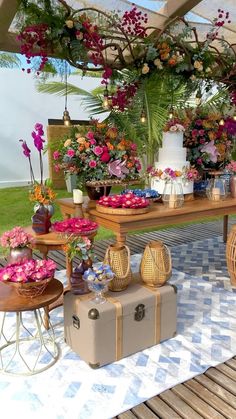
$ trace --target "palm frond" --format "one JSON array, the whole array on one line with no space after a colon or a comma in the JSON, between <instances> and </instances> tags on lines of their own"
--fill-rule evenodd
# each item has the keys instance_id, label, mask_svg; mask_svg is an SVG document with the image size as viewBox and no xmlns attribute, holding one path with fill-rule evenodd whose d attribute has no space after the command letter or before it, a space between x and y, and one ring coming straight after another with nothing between
<instances>
[{"instance_id":1,"label":"palm frond","mask_svg":"<svg viewBox=\"0 0 236 419\"><path fill-rule=\"evenodd\" d=\"M0 68L9 68L20 67L21 63L20 59L18 58L16 54L1 52L0 55Z\"/></svg>"}]
</instances>

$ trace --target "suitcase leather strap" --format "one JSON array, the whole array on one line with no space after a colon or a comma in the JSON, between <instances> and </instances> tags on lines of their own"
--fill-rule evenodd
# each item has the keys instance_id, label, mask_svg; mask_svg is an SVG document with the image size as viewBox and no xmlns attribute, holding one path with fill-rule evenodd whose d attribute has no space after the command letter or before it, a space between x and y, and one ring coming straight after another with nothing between
<instances>
[{"instance_id":1,"label":"suitcase leather strap","mask_svg":"<svg viewBox=\"0 0 236 419\"><path fill-rule=\"evenodd\" d=\"M107 295L106 294L106 298L110 303L114 304L116 312L116 360L115 358L116 361L121 359L122 357L123 350L122 346L123 338L122 317L122 306L120 302L116 299Z\"/></svg>"},{"instance_id":2,"label":"suitcase leather strap","mask_svg":"<svg viewBox=\"0 0 236 419\"><path fill-rule=\"evenodd\" d=\"M160 322L161 318L161 294L158 289L153 289L146 285L147 284L142 284L143 288L144 287L148 290L153 294L154 294L156 299L155 304L155 319L154 338L154 344L156 344L160 343L161 333L161 326Z\"/></svg>"}]
</instances>

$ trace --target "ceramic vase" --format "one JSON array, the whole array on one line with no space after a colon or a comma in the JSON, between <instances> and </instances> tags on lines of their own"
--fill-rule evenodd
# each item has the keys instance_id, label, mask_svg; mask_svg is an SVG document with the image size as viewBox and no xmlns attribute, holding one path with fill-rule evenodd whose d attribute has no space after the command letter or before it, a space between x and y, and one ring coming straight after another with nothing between
<instances>
[{"instance_id":1,"label":"ceramic vase","mask_svg":"<svg viewBox=\"0 0 236 419\"><path fill-rule=\"evenodd\" d=\"M83 277L84 272L90 267L92 267L92 262L89 258L88 260L82 260L79 264L79 265L74 268L70 278L71 292L76 295L81 295L86 294L90 292L87 282L84 281L82 277Z\"/></svg>"},{"instance_id":2,"label":"ceramic vase","mask_svg":"<svg viewBox=\"0 0 236 419\"><path fill-rule=\"evenodd\" d=\"M32 217L32 228L36 235L41 235L49 233L51 225L51 221L50 220L52 215L50 214L49 210L51 210L51 208L48 209L47 207L41 204L40 204L34 215Z\"/></svg>"},{"instance_id":3,"label":"ceramic vase","mask_svg":"<svg viewBox=\"0 0 236 419\"><path fill-rule=\"evenodd\" d=\"M8 257L7 260L9 264L24 262L25 260L32 259L32 249L26 246L24 247L10 248L10 252Z\"/></svg>"},{"instance_id":4,"label":"ceramic vase","mask_svg":"<svg viewBox=\"0 0 236 419\"><path fill-rule=\"evenodd\" d=\"M101 186L97 187L89 186L86 185L86 189L88 196L90 199L91 200L97 200L101 198L103 195L108 196L111 190L111 186L107 186L105 187Z\"/></svg>"}]
</instances>

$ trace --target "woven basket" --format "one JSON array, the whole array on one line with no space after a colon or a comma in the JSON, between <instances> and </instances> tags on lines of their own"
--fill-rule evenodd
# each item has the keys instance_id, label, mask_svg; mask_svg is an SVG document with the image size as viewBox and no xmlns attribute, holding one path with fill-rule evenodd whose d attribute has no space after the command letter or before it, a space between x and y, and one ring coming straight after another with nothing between
<instances>
[{"instance_id":1,"label":"woven basket","mask_svg":"<svg viewBox=\"0 0 236 419\"><path fill-rule=\"evenodd\" d=\"M108 286L111 291L121 291L127 288L132 279L132 274L130 264L130 251L128 247L124 245L123 246L115 245L110 245L107 249L104 260L104 264L108 264L111 268L115 275L115 276L111 282L109 282Z\"/></svg>"},{"instance_id":2,"label":"woven basket","mask_svg":"<svg viewBox=\"0 0 236 419\"><path fill-rule=\"evenodd\" d=\"M226 258L227 266L230 278L231 284L234 287L236 287L236 225L234 225L231 230L227 240L226 249Z\"/></svg>"},{"instance_id":3,"label":"woven basket","mask_svg":"<svg viewBox=\"0 0 236 419\"><path fill-rule=\"evenodd\" d=\"M142 258L140 266L140 274L143 281L149 286L155 287L159 287L165 284L171 276L172 272L172 265L170 252L167 246L166 246L160 241L150 241L146 246Z\"/></svg>"},{"instance_id":4,"label":"woven basket","mask_svg":"<svg viewBox=\"0 0 236 419\"><path fill-rule=\"evenodd\" d=\"M39 296L44 292L49 283L53 278L51 277L37 282L30 282L22 283L3 281L2 283L9 285L15 288L16 293L21 296L25 297L32 298Z\"/></svg>"}]
</instances>

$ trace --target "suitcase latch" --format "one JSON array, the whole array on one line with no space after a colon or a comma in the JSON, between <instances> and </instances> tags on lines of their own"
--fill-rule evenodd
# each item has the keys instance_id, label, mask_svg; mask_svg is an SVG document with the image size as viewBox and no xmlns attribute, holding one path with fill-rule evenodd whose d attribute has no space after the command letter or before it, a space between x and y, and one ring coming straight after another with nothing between
<instances>
[{"instance_id":1,"label":"suitcase latch","mask_svg":"<svg viewBox=\"0 0 236 419\"><path fill-rule=\"evenodd\" d=\"M80 328L80 322L79 318L75 315L72 316L73 326L78 329Z\"/></svg>"},{"instance_id":2,"label":"suitcase latch","mask_svg":"<svg viewBox=\"0 0 236 419\"><path fill-rule=\"evenodd\" d=\"M143 304L139 304L135 309L134 317L135 321L140 321L144 318L145 314L145 305Z\"/></svg>"}]
</instances>

